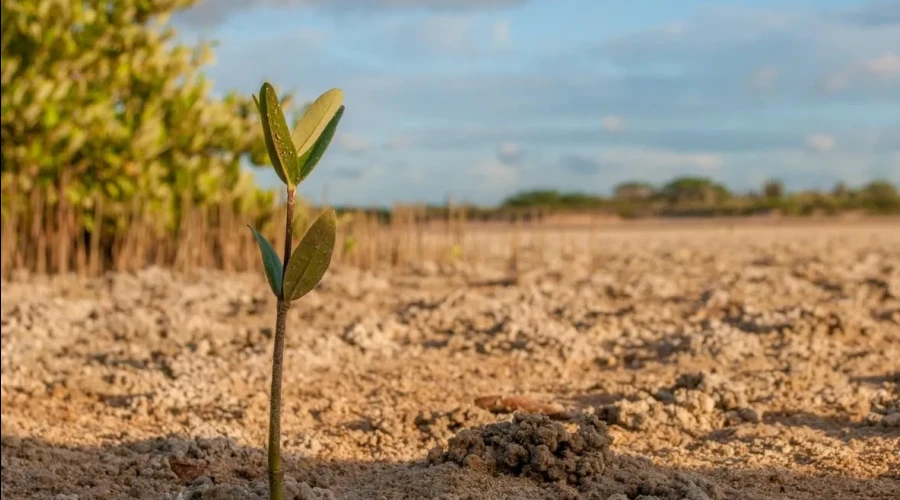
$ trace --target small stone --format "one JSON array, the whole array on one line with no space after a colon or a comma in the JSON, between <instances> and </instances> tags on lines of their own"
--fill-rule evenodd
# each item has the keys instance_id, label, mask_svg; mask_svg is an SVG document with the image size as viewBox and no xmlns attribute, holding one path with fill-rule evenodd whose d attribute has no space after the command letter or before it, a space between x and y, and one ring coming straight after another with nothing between
<instances>
[{"instance_id":1,"label":"small stone","mask_svg":"<svg viewBox=\"0 0 900 500\"><path fill-rule=\"evenodd\" d=\"M207 476L200 475L189 484L193 487L199 487L205 485L211 485L213 480Z\"/></svg>"},{"instance_id":2,"label":"small stone","mask_svg":"<svg viewBox=\"0 0 900 500\"><path fill-rule=\"evenodd\" d=\"M700 410L704 413L708 414L713 412L715 408L715 400L711 397L704 393L698 394L698 401Z\"/></svg>"},{"instance_id":3,"label":"small stone","mask_svg":"<svg viewBox=\"0 0 900 500\"><path fill-rule=\"evenodd\" d=\"M743 421L754 423L758 423L762 420L760 412L752 408L742 408L738 410L738 415Z\"/></svg>"},{"instance_id":4,"label":"small stone","mask_svg":"<svg viewBox=\"0 0 900 500\"><path fill-rule=\"evenodd\" d=\"M741 424L743 421L738 412L733 410L725 413L725 422L727 426L733 426Z\"/></svg>"},{"instance_id":5,"label":"small stone","mask_svg":"<svg viewBox=\"0 0 900 500\"><path fill-rule=\"evenodd\" d=\"M435 446L428 451L427 458L428 462L432 464L439 462L443 454L443 450L441 446Z\"/></svg>"},{"instance_id":6,"label":"small stone","mask_svg":"<svg viewBox=\"0 0 900 500\"><path fill-rule=\"evenodd\" d=\"M900 427L900 412L896 412L885 416L880 420L879 425L886 427Z\"/></svg>"},{"instance_id":7,"label":"small stone","mask_svg":"<svg viewBox=\"0 0 900 500\"><path fill-rule=\"evenodd\" d=\"M333 500L336 498L333 492L328 489L317 487L311 487L305 481L298 484L298 492L295 498L299 500Z\"/></svg>"},{"instance_id":8,"label":"small stone","mask_svg":"<svg viewBox=\"0 0 900 500\"><path fill-rule=\"evenodd\" d=\"M675 416L679 423L682 427L688 429L693 427L696 422L694 415L686 409L681 407L675 407Z\"/></svg>"},{"instance_id":9,"label":"small stone","mask_svg":"<svg viewBox=\"0 0 900 500\"><path fill-rule=\"evenodd\" d=\"M656 393L655 398L659 401L665 404L674 404L676 400L674 395L671 391L667 390L661 390Z\"/></svg>"}]
</instances>

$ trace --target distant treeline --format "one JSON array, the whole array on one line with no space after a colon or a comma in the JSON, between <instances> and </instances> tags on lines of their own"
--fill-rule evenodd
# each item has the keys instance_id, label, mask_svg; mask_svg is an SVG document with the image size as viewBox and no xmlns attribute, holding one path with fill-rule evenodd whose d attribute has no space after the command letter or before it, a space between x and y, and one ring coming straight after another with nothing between
<instances>
[{"instance_id":1,"label":"distant treeline","mask_svg":"<svg viewBox=\"0 0 900 500\"><path fill-rule=\"evenodd\" d=\"M508 208L544 207L554 211L599 211L616 214L625 218L646 217L709 216L741 216L767 214L778 214L791 216L832 215L856 210L870 214L900 214L900 195L896 186L885 180L876 180L857 188L852 188L844 183L838 183L829 191L808 190L788 192L780 180L767 180L758 191L735 193L724 185L708 178L696 177L680 177L660 186L645 182L627 182L617 185L610 197L579 193L568 193L549 190L537 190L518 193L504 200L501 207Z\"/></svg>"},{"instance_id":2,"label":"distant treeline","mask_svg":"<svg viewBox=\"0 0 900 500\"><path fill-rule=\"evenodd\" d=\"M768 180L756 191L738 193L711 179L698 177L681 177L659 186L645 182L626 182L615 186L611 196L543 189L523 191L510 196L493 208L467 204L436 206L437 205L396 206L392 209L362 209L387 223L397 210L412 211L419 220L433 221L447 219L450 213L464 212L468 220L500 220L529 219L553 214L588 213L613 215L625 218L666 217L697 217L777 215L791 216L834 215L850 212L858 212L874 215L900 214L900 193L895 185L885 180L876 180L855 189L840 181L829 191L808 190L788 192L780 180ZM339 211L353 211L352 207L341 207Z\"/></svg>"}]
</instances>

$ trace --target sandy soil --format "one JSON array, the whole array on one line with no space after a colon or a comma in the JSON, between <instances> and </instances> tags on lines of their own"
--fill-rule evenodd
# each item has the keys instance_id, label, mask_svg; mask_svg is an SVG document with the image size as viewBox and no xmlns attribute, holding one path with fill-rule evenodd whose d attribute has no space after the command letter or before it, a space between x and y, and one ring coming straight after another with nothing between
<instances>
[{"instance_id":1,"label":"sandy soil","mask_svg":"<svg viewBox=\"0 0 900 500\"><path fill-rule=\"evenodd\" d=\"M607 232L592 241L594 252L524 253L517 282L508 281L503 261L481 268L427 264L405 272L364 272L334 267L318 289L291 308L287 340L283 432L289 496L305 499L428 498L591 499L897 499L900 490L900 227L845 223L842 227L702 229ZM265 440L274 303L261 276L210 273L184 277L154 269L93 280L23 278L2 284L2 498L139 498L190 499L265 498Z\"/></svg>"}]
</instances>

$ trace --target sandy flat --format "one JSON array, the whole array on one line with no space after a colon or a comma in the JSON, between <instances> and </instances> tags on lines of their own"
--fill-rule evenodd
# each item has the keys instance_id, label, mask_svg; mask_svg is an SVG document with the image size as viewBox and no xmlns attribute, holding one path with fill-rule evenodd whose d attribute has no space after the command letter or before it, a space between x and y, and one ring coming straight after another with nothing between
<instances>
[{"instance_id":1,"label":"sandy flat","mask_svg":"<svg viewBox=\"0 0 900 500\"><path fill-rule=\"evenodd\" d=\"M579 242L569 234L565 250L523 248L514 280L505 262L424 264L405 269L365 272L336 265L317 289L291 308L285 362L283 438L289 496L310 499L422 498L751 499L897 499L900 490L900 225L846 223L830 225L608 230ZM274 302L262 276L201 272L191 276L152 269L84 281L73 278L22 278L2 284L2 498L70 499L105 498L265 498L265 451Z\"/></svg>"}]
</instances>

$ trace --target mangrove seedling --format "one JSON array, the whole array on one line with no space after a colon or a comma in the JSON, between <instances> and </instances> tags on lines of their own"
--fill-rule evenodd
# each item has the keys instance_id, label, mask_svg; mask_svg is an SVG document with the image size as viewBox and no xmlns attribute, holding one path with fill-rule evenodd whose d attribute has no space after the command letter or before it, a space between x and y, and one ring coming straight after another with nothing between
<instances>
[{"instance_id":1,"label":"mangrove seedling","mask_svg":"<svg viewBox=\"0 0 900 500\"><path fill-rule=\"evenodd\" d=\"M261 118L266 148L273 167L287 189L285 236L283 263L270 243L254 228L250 227L259 247L268 283L277 300L277 307L272 369L268 447L268 479L271 500L284 500L283 474L280 451L281 391L286 320L291 303L307 294L320 282L330 264L335 243L336 217L333 209L326 209L309 228L297 247L292 251L292 230L296 188L312 171L323 156L329 145L344 111L342 90L333 88L322 94L307 109L291 135L278 98L272 85L267 82L262 85L259 96L253 96Z\"/></svg>"}]
</instances>

